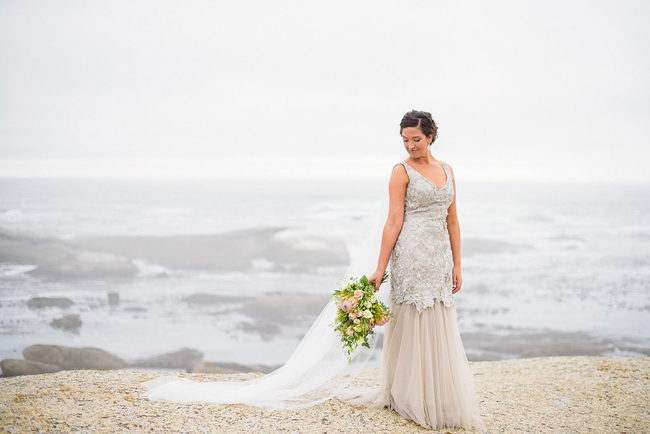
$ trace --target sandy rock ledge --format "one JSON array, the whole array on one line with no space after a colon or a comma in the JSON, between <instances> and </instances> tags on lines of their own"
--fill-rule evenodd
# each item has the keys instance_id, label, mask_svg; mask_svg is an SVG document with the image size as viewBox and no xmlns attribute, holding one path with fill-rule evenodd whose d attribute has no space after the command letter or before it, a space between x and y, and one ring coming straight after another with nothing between
<instances>
[{"instance_id":1,"label":"sandy rock ledge","mask_svg":"<svg viewBox=\"0 0 650 434\"><path fill-rule=\"evenodd\" d=\"M26 376L0 378L0 433L47 432L119 433L124 432L253 433L348 433L362 430L375 433L405 433L430 432L390 411L351 406L335 399L307 409L270 411L241 405L181 404L152 401L139 396L147 390L140 383L167 373L147 371L115 370L103 371L74 370ZM624 358L568 356L518 359L470 363L479 396L482 415L491 433L650 433L650 358ZM178 375L200 381L240 381L256 377L261 374L182 374ZM372 386L377 384L377 370L367 370L351 386ZM452 430L435 431L446 434Z\"/></svg>"}]
</instances>

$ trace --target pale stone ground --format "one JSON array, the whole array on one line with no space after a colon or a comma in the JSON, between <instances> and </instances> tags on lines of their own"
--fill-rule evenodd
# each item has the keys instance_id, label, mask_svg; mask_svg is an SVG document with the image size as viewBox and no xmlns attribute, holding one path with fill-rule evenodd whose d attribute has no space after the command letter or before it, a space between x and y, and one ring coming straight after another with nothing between
<instances>
[{"instance_id":1,"label":"pale stone ground","mask_svg":"<svg viewBox=\"0 0 650 434\"><path fill-rule=\"evenodd\" d=\"M0 433L40 432L45 433L73 432L96 433L146 432L161 433L347 433L365 431L372 433L415 433L427 430L391 411L351 406L336 399L306 409L273 411L240 405L180 404L152 401L139 397L147 389L139 383L165 373L126 370L106 371L78 370L28 376L0 378ZM619 358L580 356L563 356L504 360L471 363L482 414L490 433L650 433L650 358ZM178 374L198 381L239 380L254 378L257 374L218 375L214 374ZM377 384L377 370L368 370L354 382L351 386L372 386ZM435 431L446 434L452 430Z\"/></svg>"}]
</instances>

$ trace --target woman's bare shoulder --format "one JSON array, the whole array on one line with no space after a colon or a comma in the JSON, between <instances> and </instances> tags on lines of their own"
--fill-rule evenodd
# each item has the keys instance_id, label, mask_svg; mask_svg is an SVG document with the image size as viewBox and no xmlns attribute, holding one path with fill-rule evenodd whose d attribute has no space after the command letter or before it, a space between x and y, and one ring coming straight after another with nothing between
<instances>
[{"instance_id":1,"label":"woman's bare shoulder","mask_svg":"<svg viewBox=\"0 0 650 434\"><path fill-rule=\"evenodd\" d=\"M395 174L405 174L403 175L407 176L407 171L404 162L401 161L397 163L392 167L392 173Z\"/></svg>"},{"instance_id":2,"label":"woman's bare shoulder","mask_svg":"<svg viewBox=\"0 0 650 434\"><path fill-rule=\"evenodd\" d=\"M392 171L391 178L391 182L396 182L400 184L408 184L409 180L408 173L405 166L402 162L398 162L393 166Z\"/></svg>"}]
</instances>

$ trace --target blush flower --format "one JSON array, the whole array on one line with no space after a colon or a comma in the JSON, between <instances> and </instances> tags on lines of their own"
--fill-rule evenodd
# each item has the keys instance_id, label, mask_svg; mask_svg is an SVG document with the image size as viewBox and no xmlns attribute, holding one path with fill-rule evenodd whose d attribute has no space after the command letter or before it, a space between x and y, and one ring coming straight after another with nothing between
<instances>
[{"instance_id":1,"label":"blush flower","mask_svg":"<svg viewBox=\"0 0 650 434\"><path fill-rule=\"evenodd\" d=\"M376 290L371 292L372 286L365 275L361 278L350 278L351 282L335 291L333 297L337 307L336 320L334 324L335 332L340 335L344 350L347 354L349 364L356 348L360 346L368 346L368 337L375 335L374 326L386 324L392 315L389 311L387 306L377 298ZM382 282L389 276L385 273Z\"/></svg>"},{"instance_id":2,"label":"blush flower","mask_svg":"<svg viewBox=\"0 0 650 434\"><path fill-rule=\"evenodd\" d=\"M377 320L376 324L380 326L384 325L388 322L388 318L389 317L383 316Z\"/></svg>"}]
</instances>

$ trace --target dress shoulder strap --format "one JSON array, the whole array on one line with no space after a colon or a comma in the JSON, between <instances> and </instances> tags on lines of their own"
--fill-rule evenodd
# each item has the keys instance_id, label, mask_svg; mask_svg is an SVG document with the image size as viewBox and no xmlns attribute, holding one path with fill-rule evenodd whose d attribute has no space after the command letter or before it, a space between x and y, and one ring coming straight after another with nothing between
<instances>
[{"instance_id":1,"label":"dress shoulder strap","mask_svg":"<svg viewBox=\"0 0 650 434\"><path fill-rule=\"evenodd\" d=\"M397 163L391 168L397 167L396 166L401 164L402 165L406 168L406 169L408 173L409 166L403 161L401 161Z\"/></svg>"},{"instance_id":2,"label":"dress shoulder strap","mask_svg":"<svg viewBox=\"0 0 650 434\"><path fill-rule=\"evenodd\" d=\"M448 164L444 161L441 160L441 162L445 171L450 178L453 179L453 175L450 170Z\"/></svg>"},{"instance_id":3,"label":"dress shoulder strap","mask_svg":"<svg viewBox=\"0 0 650 434\"><path fill-rule=\"evenodd\" d=\"M398 165L400 164L403 165L409 177L409 180L413 175L413 171L415 171L409 164L404 161L401 161L399 162L393 166L393 168Z\"/></svg>"}]
</instances>

